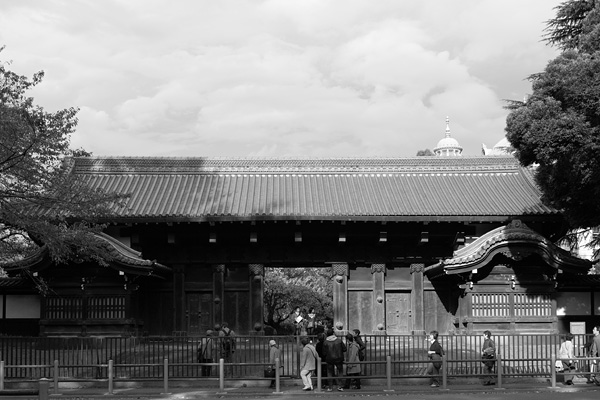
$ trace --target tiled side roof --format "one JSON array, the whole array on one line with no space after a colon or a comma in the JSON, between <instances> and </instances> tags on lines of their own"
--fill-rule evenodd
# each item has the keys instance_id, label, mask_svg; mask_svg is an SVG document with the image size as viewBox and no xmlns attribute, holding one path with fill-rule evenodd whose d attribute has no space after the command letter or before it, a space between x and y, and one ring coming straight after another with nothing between
<instances>
[{"instance_id":1,"label":"tiled side roof","mask_svg":"<svg viewBox=\"0 0 600 400\"><path fill-rule=\"evenodd\" d=\"M202 220L211 219L363 219L380 218L401 220L446 217L492 217L557 214L556 210L544 206L529 173L522 169L513 157L433 157L365 159L220 159L194 158L77 158L70 163L72 173L83 176L92 187L130 194L127 205L114 209L115 218Z\"/></svg>"}]
</instances>

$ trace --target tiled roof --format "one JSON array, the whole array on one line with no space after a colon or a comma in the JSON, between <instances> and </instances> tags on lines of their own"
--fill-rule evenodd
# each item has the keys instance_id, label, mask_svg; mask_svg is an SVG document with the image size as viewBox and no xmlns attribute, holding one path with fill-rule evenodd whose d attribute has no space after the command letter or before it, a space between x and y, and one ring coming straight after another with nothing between
<instances>
[{"instance_id":1,"label":"tiled roof","mask_svg":"<svg viewBox=\"0 0 600 400\"><path fill-rule=\"evenodd\" d=\"M139 275L149 275L159 276L167 274L171 272L170 268L159 263L154 260L148 260L143 258L141 253L126 246L114 238L103 233L98 233L97 237L108 253L111 258L109 265L115 269L122 270L128 273ZM50 260L48 248L44 245L31 255L18 261L5 263L0 263L0 267L10 273L31 268L35 270L44 268L50 264Z\"/></svg>"},{"instance_id":2,"label":"tiled roof","mask_svg":"<svg viewBox=\"0 0 600 400\"><path fill-rule=\"evenodd\" d=\"M446 274L455 274L466 273L484 266L488 264L492 258L501 253L508 258L518 260L536 254L542 257L548 265L561 270L576 273L587 273L592 266L592 262L573 256L567 251L557 246L541 235L528 227L519 220L513 220L506 226L499 227L486 233L470 244L455 251L452 257L443 260L436 264L426 268L426 272L430 276L439 276L442 272Z\"/></svg>"},{"instance_id":3,"label":"tiled roof","mask_svg":"<svg viewBox=\"0 0 600 400\"><path fill-rule=\"evenodd\" d=\"M484 220L496 217L557 214L557 211L542 204L530 172L522 168L513 157L438 157L343 159L226 159L204 158L77 158L70 161L71 173L83 176L92 187L131 195L124 206L114 208L115 219L174 220L249 219L364 219L409 220L479 218Z\"/></svg>"}]
</instances>

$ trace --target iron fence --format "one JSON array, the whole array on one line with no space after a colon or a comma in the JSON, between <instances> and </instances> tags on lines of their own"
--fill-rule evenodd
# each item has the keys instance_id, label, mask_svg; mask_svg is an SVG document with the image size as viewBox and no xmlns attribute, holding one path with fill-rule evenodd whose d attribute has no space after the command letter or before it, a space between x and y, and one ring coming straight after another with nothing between
<instances>
[{"instance_id":1,"label":"iron fence","mask_svg":"<svg viewBox=\"0 0 600 400\"><path fill-rule=\"evenodd\" d=\"M52 338L36 337L0 337L0 359L5 365L22 366L8 369L5 378L12 379L32 380L54 375L54 365L58 363L59 378L66 380L107 379L107 369L102 367L111 361L119 367L115 369L115 378L135 380L162 379L164 374L162 366L165 359L170 366L168 374L172 379L201 378L201 367L197 362L196 353L203 337L181 336L161 337ZM395 376L421 376L428 364L427 352L429 345L424 335L361 335L366 345L366 361L361 365L364 376L385 376L387 356L393 360L391 374ZM235 336L235 352L225 370L226 377L241 378L263 377L264 365L269 363L269 340L275 339L281 350L282 376L298 377L301 349L298 336ZM502 373L506 376L550 376L553 370L548 362L558 351L560 340L559 335L498 335L494 336L498 352L504 360ZM480 355L483 337L471 335L440 335L439 340L445 351L447 359L453 360L447 372L452 375L463 376L480 374L482 370ZM578 335L573 339L578 356L586 356L583 347L591 339L586 335ZM219 338L215 338L215 363L221 358ZM217 377L218 372L214 367L210 377ZM34 365L43 367L29 368Z\"/></svg>"}]
</instances>

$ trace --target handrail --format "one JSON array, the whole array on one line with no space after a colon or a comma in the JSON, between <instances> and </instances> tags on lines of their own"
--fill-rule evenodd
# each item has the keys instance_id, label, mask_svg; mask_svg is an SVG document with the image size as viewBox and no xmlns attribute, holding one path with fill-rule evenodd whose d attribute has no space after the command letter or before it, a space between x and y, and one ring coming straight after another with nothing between
<instances>
[{"instance_id":1,"label":"handrail","mask_svg":"<svg viewBox=\"0 0 600 400\"><path fill-rule=\"evenodd\" d=\"M515 358L503 359L498 352L495 359L485 359L496 362L497 389L502 389L503 378L507 376L546 376L550 374L552 387L556 388L556 377L566 373L558 372L554 368L556 361L571 360L567 358L559 358L554 354L549 358ZM193 365L200 366L219 366L218 380L220 393L224 393L226 380L232 380L237 378L225 378L225 361L221 358L218 363L171 363L165 358L162 363L136 364L115 364L113 360L109 360L108 364L88 364L92 367L106 368L108 379L87 379L83 381L95 382L108 381L108 393L113 394L115 381L135 381L136 379L125 379L115 378L115 369L128 366L144 366L163 367L163 394L169 393L169 382L174 379L169 377L169 368L173 367ZM400 364L428 364L434 361L425 359L413 360L393 360L388 354L385 361L358 361L352 363L361 364L385 364L385 376L377 375L361 375L361 379L386 378L385 391L393 391L392 386L393 379L410 378L428 378L430 375L393 375L393 366ZM52 368L52 375L54 394L58 394L58 383L71 380L58 377L59 368L66 368L70 365L60 365L57 359L50 365L45 364L39 365L7 365L4 360L0 360L0 390L4 390L6 379L6 370L13 368ZM517 374L504 371L505 363L515 361L545 361L550 367L549 373L529 373ZM462 374L452 373L447 365L469 362L481 362L482 358L468 359L453 359L443 356L441 372L442 382L442 389L448 389L448 377L474 377L487 375L482 372L475 374ZM281 386L280 359L275 359L276 382L275 393L281 393ZM321 359L317 358L317 392L322 390L322 382ZM227 363L228 366L250 365L267 366L273 364L266 362L257 362L255 363ZM577 357L577 361L600 361L599 357ZM592 376L598 373L591 371L577 371L577 375ZM257 377L244 377L244 379L263 380L270 380L273 378ZM28 382L32 380L18 380L15 382ZM48 376L41 379L49 379Z\"/></svg>"}]
</instances>

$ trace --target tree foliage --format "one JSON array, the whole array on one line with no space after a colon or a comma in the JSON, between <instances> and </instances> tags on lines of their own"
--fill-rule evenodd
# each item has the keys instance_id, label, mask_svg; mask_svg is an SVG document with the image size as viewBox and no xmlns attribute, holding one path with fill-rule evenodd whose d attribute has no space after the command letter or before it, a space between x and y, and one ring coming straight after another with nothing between
<instances>
[{"instance_id":1,"label":"tree foliage","mask_svg":"<svg viewBox=\"0 0 600 400\"><path fill-rule=\"evenodd\" d=\"M0 61L0 263L17 261L44 244L55 262L63 262L73 257L95 259L102 263L108 256L93 234L103 227L95 223L99 216L104 215L108 206L120 198L115 196L90 189L81 181L65 173L65 157L72 155L86 155L84 150L69 150L70 136L75 130L77 123L77 109L71 108L50 112L35 104L33 98L27 96L27 92L42 81L44 74L38 71L31 79L9 70L10 63Z\"/></svg>"},{"instance_id":2,"label":"tree foliage","mask_svg":"<svg viewBox=\"0 0 600 400\"><path fill-rule=\"evenodd\" d=\"M557 17L548 22L547 42L564 50L556 59L550 61L543 72L529 76L532 83L532 94L526 101L509 103L510 114L507 118L506 136L516 150L516 155L524 166L535 166L535 178L543 194L543 200L548 204L562 211L573 229L600 226L600 2L573 0L562 3L557 10Z\"/></svg>"},{"instance_id":3,"label":"tree foliage","mask_svg":"<svg viewBox=\"0 0 600 400\"><path fill-rule=\"evenodd\" d=\"M418 151L416 155L417 156L434 156L435 154L431 150L427 148L428 149L420 150Z\"/></svg>"},{"instance_id":4,"label":"tree foliage","mask_svg":"<svg viewBox=\"0 0 600 400\"><path fill-rule=\"evenodd\" d=\"M277 267L265 269L264 310L264 321L266 325L270 326L280 333L291 331L293 322L290 317L296 307L306 310L315 308L317 319L325 319L333 317L331 272L330 268L285 268Z\"/></svg>"}]
</instances>

